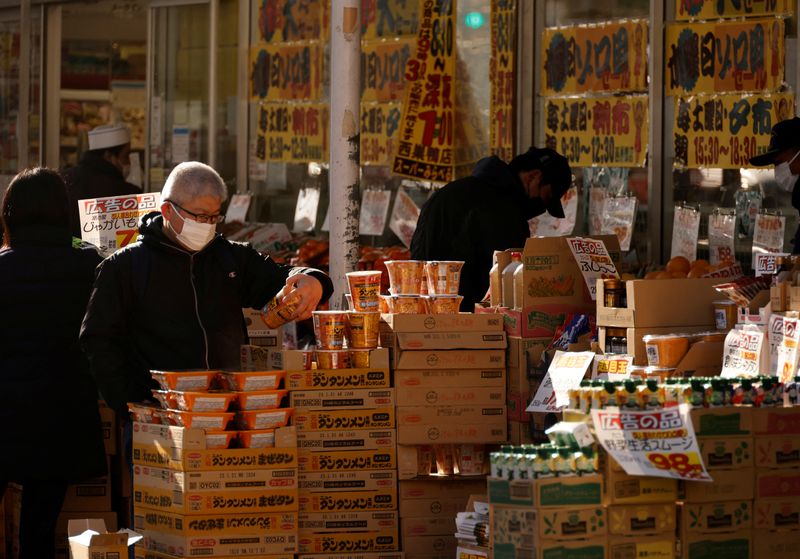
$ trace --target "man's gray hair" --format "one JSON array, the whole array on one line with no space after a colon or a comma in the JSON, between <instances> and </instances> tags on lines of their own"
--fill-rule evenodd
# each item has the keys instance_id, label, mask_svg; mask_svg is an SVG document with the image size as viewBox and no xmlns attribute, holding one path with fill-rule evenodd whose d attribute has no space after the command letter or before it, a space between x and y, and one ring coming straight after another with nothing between
<instances>
[{"instance_id":1,"label":"man's gray hair","mask_svg":"<svg viewBox=\"0 0 800 559\"><path fill-rule=\"evenodd\" d=\"M171 200L179 204L185 204L200 196L213 196L223 202L227 199L227 187L221 177L212 167L200 162L193 161L181 163L175 167L169 175L161 192L162 201Z\"/></svg>"}]
</instances>

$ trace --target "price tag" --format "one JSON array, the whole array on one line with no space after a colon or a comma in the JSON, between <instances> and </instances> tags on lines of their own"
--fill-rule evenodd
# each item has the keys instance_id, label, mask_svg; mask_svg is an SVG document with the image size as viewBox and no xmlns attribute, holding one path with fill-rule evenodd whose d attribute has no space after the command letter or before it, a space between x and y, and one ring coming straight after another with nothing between
<instances>
[{"instance_id":1,"label":"price tag","mask_svg":"<svg viewBox=\"0 0 800 559\"><path fill-rule=\"evenodd\" d=\"M753 261L753 267L756 271L758 276L759 257L763 256L770 253L782 253L784 242L785 223L786 219L784 216L774 215L759 213L756 218L752 245Z\"/></svg>"},{"instance_id":2,"label":"price tag","mask_svg":"<svg viewBox=\"0 0 800 559\"><path fill-rule=\"evenodd\" d=\"M725 261L735 261L735 214L709 214L708 223L709 247L709 260L710 264L715 265Z\"/></svg>"},{"instance_id":3,"label":"price tag","mask_svg":"<svg viewBox=\"0 0 800 559\"><path fill-rule=\"evenodd\" d=\"M133 195L117 196L78 200L81 231L81 239L98 247L103 255L107 256L119 249L135 241L138 236L138 224L140 217L150 212L157 211L160 207L160 192Z\"/></svg>"},{"instance_id":4,"label":"price tag","mask_svg":"<svg viewBox=\"0 0 800 559\"><path fill-rule=\"evenodd\" d=\"M742 377L753 377L759 375L765 338L764 333L756 328L732 329L726 337L724 345L723 364L721 376L729 378Z\"/></svg>"},{"instance_id":5,"label":"price tag","mask_svg":"<svg viewBox=\"0 0 800 559\"><path fill-rule=\"evenodd\" d=\"M293 232L302 232L313 231L316 224L317 214L320 198L320 190L317 188L302 188L298 194L298 198L295 211Z\"/></svg>"},{"instance_id":6,"label":"price tag","mask_svg":"<svg viewBox=\"0 0 800 559\"><path fill-rule=\"evenodd\" d=\"M620 381L630 378L630 370L633 360L633 356L627 355L621 355L607 356L596 355L594 359L593 366L592 380L597 380Z\"/></svg>"},{"instance_id":7,"label":"price tag","mask_svg":"<svg viewBox=\"0 0 800 559\"><path fill-rule=\"evenodd\" d=\"M798 367L798 358L800 357L798 349L800 345L800 320L796 318L783 317L783 334L777 350L777 361L776 372L781 382L788 382L792 380L796 374Z\"/></svg>"},{"instance_id":8,"label":"price tag","mask_svg":"<svg viewBox=\"0 0 800 559\"><path fill-rule=\"evenodd\" d=\"M777 271L777 258L781 256L787 256L787 253L754 253L753 255L754 259L753 266L756 277L759 277L766 274L775 274Z\"/></svg>"},{"instance_id":9,"label":"price tag","mask_svg":"<svg viewBox=\"0 0 800 559\"><path fill-rule=\"evenodd\" d=\"M684 480L713 481L704 465L692 424L689 404L657 410L631 410L615 408L595 409L591 410L595 433L602 446L622 467L628 475L661 477Z\"/></svg>"},{"instance_id":10,"label":"price tag","mask_svg":"<svg viewBox=\"0 0 800 559\"><path fill-rule=\"evenodd\" d=\"M583 276L592 299L596 301L596 286L598 278L620 278L616 268L603 242L599 240L577 237L567 238L567 242Z\"/></svg>"},{"instance_id":11,"label":"price tag","mask_svg":"<svg viewBox=\"0 0 800 559\"><path fill-rule=\"evenodd\" d=\"M387 214L391 199L391 191L387 190L365 190L363 193L360 211L359 228L360 235L382 235L386 224Z\"/></svg>"},{"instance_id":12,"label":"price tag","mask_svg":"<svg viewBox=\"0 0 800 559\"><path fill-rule=\"evenodd\" d=\"M671 251L671 257L682 256L691 261L696 260L700 220L700 212L695 209L680 206L676 206L674 212L673 231Z\"/></svg>"},{"instance_id":13,"label":"price tag","mask_svg":"<svg viewBox=\"0 0 800 559\"><path fill-rule=\"evenodd\" d=\"M251 201L251 195L247 194L236 194L232 196L226 214L226 222L246 222L247 214Z\"/></svg>"},{"instance_id":14,"label":"price tag","mask_svg":"<svg viewBox=\"0 0 800 559\"><path fill-rule=\"evenodd\" d=\"M526 412L552 413L560 411L560 408L556 406L556 399L550 374L548 370L533 398L526 409Z\"/></svg>"}]
</instances>

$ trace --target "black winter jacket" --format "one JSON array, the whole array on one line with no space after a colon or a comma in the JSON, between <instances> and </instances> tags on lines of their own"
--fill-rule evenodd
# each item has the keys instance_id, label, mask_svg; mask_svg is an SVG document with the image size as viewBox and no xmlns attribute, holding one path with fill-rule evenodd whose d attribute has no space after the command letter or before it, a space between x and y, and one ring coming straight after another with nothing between
<instances>
[{"instance_id":1,"label":"black winter jacket","mask_svg":"<svg viewBox=\"0 0 800 559\"><path fill-rule=\"evenodd\" d=\"M82 157L78 165L66 170L62 174L66 183L70 199L72 233L76 238L81 238L78 201L84 199L91 199L103 197L129 195L142 193L141 189L135 185L126 181L119 169L98 155L87 151Z\"/></svg>"},{"instance_id":2,"label":"black winter jacket","mask_svg":"<svg viewBox=\"0 0 800 559\"><path fill-rule=\"evenodd\" d=\"M411 244L411 257L420 260L461 260L465 262L462 272L459 293L464 296L461 307L462 311L472 311L476 302L481 301L489 288L489 275L494 251L522 247L529 236L528 219L544 212L544 206L539 207L527 197L521 179L497 156L481 159L477 164L472 175L453 181L432 194L422 208Z\"/></svg>"},{"instance_id":3,"label":"black winter jacket","mask_svg":"<svg viewBox=\"0 0 800 559\"><path fill-rule=\"evenodd\" d=\"M50 480L77 481L105 474L106 466L96 387L80 350L78 335L91 290L95 269L102 259L95 250L72 248L70 231L39 227L15 232L12 248L0 249L0 450L0 481Z\"/></svg>"},{"instance_id":4,"label":"black winter jacket","mask_svg":"<svg viewBox=\"0 0 800 559\"><path fill-rule=\"evenodd\" d=\"M124 415L127 403L152 398L150 390L156 387L148 374L151 369L171 370L239 367L240 346L248 340L241 308L262 308L282 287L290 274L306 272L321 280L323 287L323 301L330 297L333 285L326 275L316 270L279 266L271 258L262 256L249 245L228 241L219 234L201 251L192 253L174 244L162 231L163 217L157 211L143 216L138 240L107 258L100 266L81 332L81 342L89 358L92 372L107 404Z\"/></svg>"}]
</instances>

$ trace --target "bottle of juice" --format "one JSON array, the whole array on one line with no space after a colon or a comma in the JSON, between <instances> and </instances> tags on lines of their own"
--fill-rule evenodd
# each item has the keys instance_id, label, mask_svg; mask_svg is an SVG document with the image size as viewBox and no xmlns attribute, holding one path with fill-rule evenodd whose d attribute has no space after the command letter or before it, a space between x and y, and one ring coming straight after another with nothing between
<instances>
[{"instance_id":1,"label":"bottle of juice","mask_svg":"<svg viewBox=\"0 0 800 559\"><path fill-rule=\"evenodd\" d=\"M515 308L514 293L514 272L522 265L520 252L512 252L512 261L504 269L502 275L502 307Z\"/></svg>"}]
</instances>

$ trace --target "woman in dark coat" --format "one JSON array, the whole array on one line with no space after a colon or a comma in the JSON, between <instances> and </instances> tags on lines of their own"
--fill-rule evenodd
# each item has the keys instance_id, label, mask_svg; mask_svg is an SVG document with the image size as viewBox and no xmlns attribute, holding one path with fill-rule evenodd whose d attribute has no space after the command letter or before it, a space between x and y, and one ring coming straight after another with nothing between
<instances>
[{"instance_id":1,"label":"woman in dark coat","mask_svg":"<svg viewBox=\"0 0 800 559\"><path fill-rule=\"evenodd\" d=\"M55 172L41 167L22 171L13 179L3 198L0 219L2 242L0 249L0 496L10 481L22 485L20 533L20 558L54 557L54 531L68 484L106 474L106 467L96 388L88 372L79 345L78 335L93 283L94 271L101 258L94 249L72 247L68 198L63 179Z\"/></svg>"}]
</instances>

